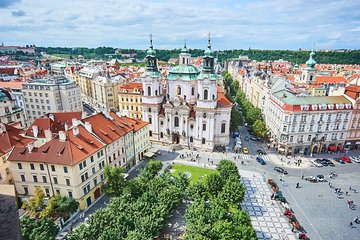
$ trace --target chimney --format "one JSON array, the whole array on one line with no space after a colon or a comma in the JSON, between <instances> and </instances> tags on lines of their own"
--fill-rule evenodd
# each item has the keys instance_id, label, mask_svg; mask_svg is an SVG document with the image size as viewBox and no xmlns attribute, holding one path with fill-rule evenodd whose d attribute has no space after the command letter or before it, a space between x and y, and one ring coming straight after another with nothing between
<instances>
[{"instance_id":1,"label":"chimney","mask_svg":"<svg viewBox=\"0 0 360 240\"><path fill-rule=\"evenodd\" d=\"M73 135L75 136L79 135L79 130L77 126L73 126L72 131L73 129Z\"/></svg>"},{"instance_id":2,"label":"chimney","mask_svg":"<svg viewBox=\"0 0 360 240\"><path fill-rule=\"evenodd\" d=\"M0 135L4 132L6 132L6 128L4 124L2 123L0 123Z\"/></svg>"},{"instance_id":3,"label":"chimney","mask_svg":"<svg viewBox=\"0 0 360 240\"><path fill-rule=\"evenodd\" d=\"M31 153L34 147L34 142L32 142L27 145L29 153Z\"/></svg>"},{"instance_id":4,"label":"chimney","mask_svg":"<svg viewBox=\"0 0 360 240\"><path fill-rule=\"evenodd\" d=\"M59 131L59 140L64 142L65 140L66 142L66 132L64 131Z\"/></svg>"},{"instance_id":5,"label":"chimney","mask_svg":"<svg viewBox=\"0 0 360 240\"><path fill-rule=\"evenodd\" d=\"M66 132L68 129L68 125L66 121L64 124L64 128Z\"/></svg>"},{"instance_id":6,"label":"chimney","mask_svg":"<svg viewBox=\"0 0 360 240\"><path fill-rule=\"evenodd\" d=\"M38 131L39 133L38 128L38 126L34 125L32 127L33 135L36 139L38 136Z\"/></svg>"},{"instance_id":7,"label":"chimney","mask_svg":"<svg viewBox=\"0 0 360 240\"><path fill-rule=\"evenodd\" d=\"M92 131L92 126L90 122L85 122L85 129L89 132L91 133Z\"/></svg>"},{"instance_id":8,"label":"chimney","mask_svg":"<svg viewBox=\"0 0 360 240\"><path fill-rule=\"evenodd\" d=\"M72 121L72 125L73 127L77 127L78 125L78 120L75 118L73 118Z\"/></svg>"},{"instance_id":9,"label":"chimney","mask_svg":"<svg viewBox=\"0 0 360 240\"><path fill-rule=\"evenodd\" d=\"M44 131L46 142L49 142L52 138L52 133L50 129L48 129L44 130Z\"/></svg>"},{"instance_id":10,"label":"chimney","mask_svg":"<svg viewBox=\"0 0 360 240\"><path fill-rule=\"evenodd\" d=\"M55 120L54 119L54 115L50 113L49 116L49 118L53 120L54 122Z\"/></svg>"}]
</instances>

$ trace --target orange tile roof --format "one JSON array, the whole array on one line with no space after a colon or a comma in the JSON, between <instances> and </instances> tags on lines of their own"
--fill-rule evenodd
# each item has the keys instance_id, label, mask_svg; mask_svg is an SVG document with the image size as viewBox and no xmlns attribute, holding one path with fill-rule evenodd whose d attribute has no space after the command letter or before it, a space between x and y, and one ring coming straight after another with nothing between
<instances>
[{"instance_id":1,"label":"orange tile roof","mask_svg":"<svg viewBox=\"0 0 360 240\"><path fill-rule=\"evenodd\" d=\"M12 88L16 89L20 89L22 88L23 82L0 82L0 88L5 88L14 89Z\"/></svg>"},{"instance_id":2,"label":"orange tile roof","mask_svg":"<svg viewBox=\"0 0 360 240\"><path fill-rule=\"evenodd\" d=\"M120 127L127 133L132 131L133 129L134 128L130 124L125 121L114 112L110 112L110 116L113 118L115 123Z\"/></svg>"},{"instance_id":3,"label":"orange tile roof","mask_svg":"<svg viewBox=\"0 0 360 240\"><path fill-rule=\"evenodd\" d=\"M224 93L224 90L220 87L218 87L217 90L217 103L218 107L222 107L231 106L232 104L227 98Z\"/></svg>"},{"instance_id":4,"label":"orange tile roof","mask_svg":"<svg viewBox=\"0 0 360 240\"><path fill-rule=\"evenodd\" d=\"M27 147L15 147L8 159L10 161L40 162L52 164L67 165L75 165L86 158L90 156L105 146L91 134L85 130L84 126L78 125L79 133L77 136L72 135L74 130L70 129L66 132L67 137L66 141L61 141L57 138L53 139L40 147L34 147L30 153Z\"/></svg>"},{"instance_id":5,"label":"orange tile roof","mask_svg":"<svg viewBox=\"0 0 360 240\"><path fill-rule=\"evenodd\" d=\"M123 90L127 90L128 92L133 93L135 89L139 89L138 90L141 94L142 90L142 83L140 82L131 82L124 84L119 88L121 93Z\"/></svg>"},{"instance_id":6,"label":"orange tile roof","mask_svg":"<svg viewBox=\"0 0 360 240\"><path fill-rule=\"evenodd\" d=\"M137 131L149 124L150 123L141 120L135 119L130 118L126 116L122 116L121 118L125 120L127 122L131 124L135 131Z\"/></svg>"},{"instance_id":7,"label":"orange tile roof","mask_svg":"<svg viewBox=\"0 0 360 240\"><path fill-rule=\"evenodd\" d=\"M81 120L82 116L82 112L54 112L54 113L50 113L46 114L49 118L50 114L52 114L54 117L54 121L59 124L62 125L66 124L64 123L66 122L69 128L72 126L72 119L74 119Z\"/></svg>"},{"instance_id":8,"label":"orange tile roof","mask_svg":"<svg viewBox=\"0 0 360 240\"><path fill-rule=\"evenodd\" d=\"M348 81L342 76L318 76L320 75L316 76L316 83L320 84L323 83L347 83Z\"/></svg>"},{"instance_id":9,"label":"orange tile roof","mask_svg":"<svg viewBox=\"0 0 360 240\"><path fill-rule=\"evenodd\" d=\"M107 144L111 143L123 136L125 135L125 131L116 124L101 113L100 113L93 115L86 118L82 120L84 123L87 122L91 123L92 127L92 131L102 140Z\"/></svg>"},{"instance_id":10,"label":"orange tile roof","mask_svg":"<svg viewBox=\"0 0 360 240\"><path fill-rule=\"evenodd\" d=\"M19 135L25 131L14 127L10 125L4 124L3 129L4 127L2 134L0 134L0 156L8 152L15 146L24 146L31 142L34 142L35 140L23 137L23 136Z\"/></svg>"},{"instance_id":11,"label":"orange tile roof","mask_svg":"<svg viewBox=\"0 0 360 240\"><path fill-rule=\"evenodd\" d=\"M360 96L360 86L348 86L344 88L346 89L345 90L344 94L345 94L355 100L359 98Z\"/></svg>"}]
</instances>

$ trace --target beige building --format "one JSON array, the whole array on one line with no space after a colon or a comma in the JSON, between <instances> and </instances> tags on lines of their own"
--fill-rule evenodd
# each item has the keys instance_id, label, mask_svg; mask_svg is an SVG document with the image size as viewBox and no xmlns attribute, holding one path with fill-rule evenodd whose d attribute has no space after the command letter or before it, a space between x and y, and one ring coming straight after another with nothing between
<instances>
[{"instance_id":1,"label":"beige building","mask_svg":"<svg viewBox=\"0 0 360 240\"><path fill-rule=\"evenodd\" d=\"M92 105L93 98L92 93L93 95L93 83L92 83L95 78L104 74L104 71L102 66L88 66L90 67L85 67L80 70L78 74L79 78L78 77L79 82L78 84L80 88L82 100L87 103Z\"/></svg>"},{"instance_id":2,"label":"beige building","mask_svg":"<svg viewBox=\"0 0 360 240\"><path fill-rule=\"evenodd\" d=\"M92 82L92 95L91 93L92 103L93 107L98 110L118 110L118 91L119 83L115 80L114 80L108 75L105 77L101 76L97 76Z\"/></svg>"},{"instance_id":3,"label":"beige building","mask_svg":"<svg viewBox=\"0 0 360 240\"><path fill-rule=\"evenodd\" d=\"M82 111L82 104L80 94L80 90L76 83L68 80L62 76L54 76L48 79L36 80L28 83L24 83L22 91L23 91L25 108L30 123L49 112L63 112L61 111L69 112Z\"/></svg>"},{"instance_id":4,"label":"beige building","mask_svg":"<svg viewBox=\"0 0 360 240\"><path fill-rule=\"evenodd\" d=\"M13 178L11 170L9 161L7 160L9 155L10 155L11 151L14 146L25 146L30 143L34 141L34 140L22 137L21 135L24 131L20 129L13 127L13 126L0 123L0 184L4 184L13 183Z\"/></svg>"},{"instance_id":5,"label":"beige building","mask_svg":"<svg viewBox=\"0 0 360 240\"><path fill-rule=\"evenodd\" d=\"M142 83L140 82L128 82L130 83L123 84L120 88L118 94L119 107L119 111L122 116L127 116L131 118L137 119L141 119L142 117L142 110L141 106L142 100Z\"/></svg>"},{"instance_id":6,"label":"beige building","mask_svg":"<svg viewBox=\"0 0 360 240\"><path fill-rule=\"evenodd\" d=\"M4 89L0 89L0 123L8 124L13 123L19 122L23 128L25 126L24 117L22 108L16 105L15 101L10 93Z\"/></svg>"},{"instance_id":7,"label":"beige building","mask_svg":"<svg viewBox=\"0 0 360 240\"><path fill-rule=\"evenodd\" d=\"M22 196L29 196L34 195L35 187L40 187L48 197L58 194L72 198L79 202L79 208L82 210L89 206L93 202L102 194L102 186L105 179L104 172L104 167L106 163L105 145L89 132L81 125L73 125L73 127L67 131L60 131L58 137L51 139L47 143L40 147L36 147L31 143L24 147L15 147L8 159L14 178L17 193Z\"/></svg>"},{"instance_id":8,"label":"beige building","mask_svg":"<svg viewBox=\"0 0 360 240\"><path fill-rule=\"evenodd\" d=\"M350 150L359 150L360 148L360 86L348 86L346 87L345 88L345 92L344 96L351 102L353 106L353 110L351 116L348 133L345 142L345 149Z\"/></svg>"}]
</instances>

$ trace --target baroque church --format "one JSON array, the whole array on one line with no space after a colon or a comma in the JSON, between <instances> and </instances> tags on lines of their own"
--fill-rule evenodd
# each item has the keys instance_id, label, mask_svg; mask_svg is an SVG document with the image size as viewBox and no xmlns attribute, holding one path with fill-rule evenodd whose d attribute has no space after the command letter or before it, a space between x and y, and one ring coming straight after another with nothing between
<instances>
[{"instance_id":1,"label":"baroque church","mask_svg":"<svg viewBox=\"0 0 360 240\"><path fill-rule=\"evenodd\" d=\"M191 64L191 56L185 44L179 55L179 64L171 69L164 80L157 67L156 51L153 49L152 40L150 38L150 47L146 53L147 65L146 70L142 78L143 91L142 102L143 120L149 122L150 126L149 134L152 141L168 144L177 144L190 149L199 149L211 151L217 146L227 146L229 142L230 116L232 104L225 96L224 90L218 84L218 77L214 70L214 54L211 48L210 36L207 48L204 53L202 67L201 71Z\"/></svg>"}]
</instances>

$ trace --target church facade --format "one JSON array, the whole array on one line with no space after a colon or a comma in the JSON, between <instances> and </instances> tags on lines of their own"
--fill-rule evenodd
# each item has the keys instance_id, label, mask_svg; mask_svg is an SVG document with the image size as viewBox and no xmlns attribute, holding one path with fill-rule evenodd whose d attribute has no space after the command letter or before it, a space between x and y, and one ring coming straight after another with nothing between
<instances>
[{"instance_id":1,"label":"church facade","mask_svg":"<svg viewBox=\"0 0 360 240\"><path fill-rule=\"evenodd\" d=\"M161 142L167 144L176 144L193 149L199 149L211 151L217 146L227 146L229 142L230 116L232 104L225 96L223 89L217 83L218 78L214 71L214 57L209 38L208 48L205 51L203 58L203 65L201 71L191 64L191 57L185 45L179 56L179 64L171 69L164 80L157 68L156 52L153 48L151 39L149 49L146 56L147 62L146 70L142 78L143 91L142 102L142 119L150 123L149 133L151 141Z\"/></svg>"}]
</instances>

